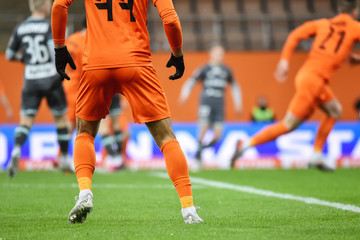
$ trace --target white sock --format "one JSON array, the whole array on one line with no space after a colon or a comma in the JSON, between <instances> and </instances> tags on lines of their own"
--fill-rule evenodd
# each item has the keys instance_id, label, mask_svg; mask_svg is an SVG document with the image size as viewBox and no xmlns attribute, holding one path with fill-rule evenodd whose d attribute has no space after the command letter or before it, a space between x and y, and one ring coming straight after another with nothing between
<instances>
[{"instance_id":1,"label":"white sock","mask_svg":"<svg viewBox=\"0 0 360 240\"><path fill-rule=\"evenodd\" d=\"M81 198L86 195L89 194L92 196L93 196L93 194L91 190L90 189L87 189L80 191L79 196L79 198Z\"/></svg>"},{"instance_id":2,"label":"white sock","mask_svg":"<svg viewBox=\"0 0 360 240\"><path fill-rule=\"evenodd\" d=\"M244 151L251 147L250 141L249 140L245 140L242 145L240 151Z\"/></svg>"},{"instance_id":3,"label":"white sock","mask_svg":"<svg viewBox=\"0 0 360 240\"><path fill-rule=\"evenodd\" d=\"M22 147L15 145L13 149L12 148L11 156L13 156L20 153L21 152L21 148Z\"/></svg>"}]
</instances>

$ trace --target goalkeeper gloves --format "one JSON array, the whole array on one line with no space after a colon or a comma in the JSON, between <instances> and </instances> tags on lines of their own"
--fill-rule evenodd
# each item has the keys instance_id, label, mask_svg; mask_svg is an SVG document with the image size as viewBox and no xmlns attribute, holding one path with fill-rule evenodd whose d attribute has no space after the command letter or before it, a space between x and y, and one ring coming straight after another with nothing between
<instances>
[{"instance_id":1,"label":"goalkeeper gloves","mask_svg":"<svg viewBox=\"0 0 360 240\"><path fill-rule=\"evenodd\" d=\"M70 77L66 74L65 69L67 64L69 64L71 68L75 70L76 68L76 66L69 52L68 51L66 46L62 48L55 48L55 61L56 69L61 78L62 82L65 79L70 80Z\"/></svg>"},{"instance_id":2,"label":"goalkeeper gloves","mask_svg":"<svg viewBox=\"0 0 360 240\"><path fill-rule=\"evenodd\" d=\"M167 68L171 68L169 67L174 66L176 69L176 73L173 75L169 76L170 81L171 80L175 80L181 78L183 75L185 68L183 57L184 56L179 57L175 57L172 53L171 56L171 57L166 66Z\"/></svg>"}]
</instances>

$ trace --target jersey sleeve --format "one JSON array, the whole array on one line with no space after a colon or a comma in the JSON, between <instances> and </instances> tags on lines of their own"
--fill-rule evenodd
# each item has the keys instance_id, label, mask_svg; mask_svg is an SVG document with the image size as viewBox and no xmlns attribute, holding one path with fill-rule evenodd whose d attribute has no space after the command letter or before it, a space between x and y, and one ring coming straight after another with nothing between
<instances>
[{"instance_id":1,"label":"jersey sleeve","mask_svg":"<svg viewBox=\"0 0 360 240\"><path fill-rule=\"evenodd\" d=\"M68 12L68 8L74 0L55 0L52 8L51 21L51 25L54 43L57 44L65 43L65 37L66 27Z\"/></svg>"},{"instance_id":2,"label":"jersey sleeve","mask_svg":"<svg viewBox=\"0 0 360 240\"><path fill-rule=\"evenodd\" d=\"M282 50L281 57L283 59L285 59L289 61L291 56L298 44L301 40L310 38L311 37L316 34L317 30L317 26L316 21L308 21L298 27L290 33Z\"/></svg>"},{"instance_id":3,"label":"jersey sleeve","mask_svg":"<svg viewBox=\"0 0 360 240\"><path fill-rule=\"evenodd\" d=\"M176 12L174 8L173 4L171 0L153 0L153 2L156 7L163 22L164 29L170 46L172 50L178 50L182 48L183 41L181 28L180 21Z\"/></svg>"},{"instance_id":4,"label":"jersey sleeve","mask_svg":"<svg viewBox=\"0 0 360 240\"><path fill-rule=\"evenodd\" d=\"M203 66L199 68L194 71L193 75L193 79L196 81L201 81L205 79L206 77L207 66Z\"/></svg>"},{"instance_id":5,"label":"jersey sleeve","mask_svg":"<svg viewBox=\"0 0 360 240\"><path fill-rule=\"evenodd\" d=\"M18 27L16 27L13 32L10 38L8 43L7 48L15 52L16 52L20 49L21 41L20 37L18 36L17 31Z\"/></svg>"},{"instance_id":6,"label":"jersey sleeve","mask_svg":"<svg viewBox=\"0 0 360 240\"><path fill-rule=\"evenodd\" d=\"M226 79L229 84L233 83L234 81L233 73L232 73L231 69L227 68L227 70L228 74L227 79Z\"/></svg>"}]
</instances>

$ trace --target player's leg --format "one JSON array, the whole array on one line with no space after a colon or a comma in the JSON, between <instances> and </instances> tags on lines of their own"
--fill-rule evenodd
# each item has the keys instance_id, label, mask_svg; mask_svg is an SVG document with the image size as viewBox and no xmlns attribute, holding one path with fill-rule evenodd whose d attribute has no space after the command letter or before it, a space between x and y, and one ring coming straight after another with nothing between
<instances>
[{"instance_id":1,"label":"player's leg","mask_svg":"<svg viewBox=\"0 0 360 240\"><path fill-rule=\"evenodd\" d=\"M128 81L121 84L122 88L121 91L127 99L132 109L134 121L140 123L145 123L165 157L165 161L168 173L179 195L182 208L182 213L185 223L197 223L202 221L197 214L193 202L192 192L187 163L185 156L173 132L171 125L169 107L162 87L157 77L153 67L135 67L127 69L130 76Z\"/></svg>"},{"instance_id":2,"label":"player's leg","mask_svg":"<svg viewBox=\"0 0 360 240\"><path fill-rule=\"evenodd\" d=\"M73 167L72 160L68 152L69 148L69 144L71 137L69 130L69 121L66 116L67 110L68 110L67 106L66 97L63 88L62 83L59 81L53 85L51 89L47 91L45 96L47 100L48 105L53 115L57 131L57 138L60 148L59 166L61 170L66 171L73 171Z\"/></svg>"},{"instance_id":3,"label":"player's leg","mask_svg":"<svg viewBox=\"0 0 360 240\"><path fill-rule=\"evenodd\" d=\"M15 135L14 148L12 149L10 161L8 169L8 173L9 177L15 177L17 173L18 169L18 163L20 159L21 155L21 149L27 138L30 130L35 120L36 115L41 102L42 96L39 92L32 89L31 90L28 84L22 91L22 95L20 117L19 126L16 127L15 131Z\"/></svg>"},{"instance_id":4,"label":"player's leg","mask_svg":"<svg viewBox=\"0 0 360 240\"><path fill-rule=\"evenodd\" d=\"M92 184L92 178L95 168L96 157L95 154L94 139L98 131L100 119L105 118L109 111L111 100L114 94L113 83L111 83L111 69L105 69L103 70L94 70L84 71L79 86L76 109L76 114L77 118L76 125L78 134L75 140L74 153L74 162L75 170L80 192L76 204L69 214L68 219L70 223L84 222L88 213L92 210L93 204L93 195L91 190Z\"/></svg>"},{"instance_id":5,"label":"player's leg","mask_svg":"<svg viewBox=\"0 0 360 240\"><path fill-rule=\"evenodd\" d=\"M203 142L204 137L207 131L209 130L210 126L210 119L211 107L207 105L203 104L202 103L199 107L198 116L198 124L199 128L198 139L198 145L197 150L195 154L195 159L200 162L201 162L201 153L204 148L205 148L205 144ZM201 166L199 166L195 168L199 168Z\"/></svg>"},{"instance_id":6,"label":"player's leg","mask_svg":"<svg viewBox=\"0 0 360 240\"><path fill-rule=\"evenodd\" d=\"M230 161L231 163L231 167L234 168L235 166L235 162L243 153L243 152L252 147L269 142L274 140L280 136L296 129L303 121L299 119L289 111L288 111L285 116L283 120L272 124L266 127L261 130L248 140L244 141L240 140L237 145L238 145L236 150L233 155Z\"/></svg>"},{"instance_id":7,"label":"player's leg","mask_svg":"<svg viewBox=\"0 0 360 240\"><path fill-rule=\"evenodd\" d=\"M102 144L106 150L112 157L116 157L120 151L119 151L117 143L116 137L119 133L120 129L117 119L120 113L120 105L119 100L120 102L119 96L117 93L113 98L109 109L110 113L109 114L105 120L101 121L99 128L99 133L101 137L102 140ZM111 134L110 131L109 124L109 120L111 125L114 134Z\"/></svg>"},{"instance_id":8,"label":"player's leg","mask_svg":"<svg viewBox=\"0 0 360 240\"><path fill-rule=\"evenodd\" d=\"M115 140L117 147L117 151L120 155L122 151L122 147L125 135L124 134L121 129L120 123L119 120L119 115L116 115L111 117L112 129L113 127Z\"/></svg>"},{"instance_id":9,"label":"player's leg","mask_svg":"<svg viewBox=\"0 0 360 240\"><path fill-rule=\"evenodd\" d=\"M83 223L86 219L87 215L92 211L93 207L93 194L91 189L92 185L92 178L95 168L96 158L95 154L94 139L98 130L100 120L94 121L87 121L77 117L76 126L78 134L75 140L74 155L74 160L75 172L80 192L79 191L79 195L76 199L77 201L75 205L68 215L68 219L70 223Z\"/></svg>"},{"instance_id":10,"label":"player's leg","mask_svg":"<svg viewBox=\"0 0 360 240\"><path fill-rule=\"evenodd\" d=\"M314 153L311 157L309 164L310 167L317 167L321 170L329 171L333 171L335 169L328 164L327 164L322 152L323 151L323 147L329 134L333 128L336 122L341 116L342 108L340 103L335 97L330 88L326 86L323 92L321 102L319 107L326 115L321 121L319 126L317 132L314 143Z\"/></svg>"},{"instance_id":11,"label":"player's leg","mask_svg":"<svg viewBox=\"0 0 360 240\"><path fill-rule=\"evenodd\" d=\"M189 176L187 162L184 154L180 146L178 141L176 139L171 126L170 118L160 120L146 123L146 124L154 139L164 155L165 159L166 166L168 174L174 185L179 195L182 208L182 212L186 223L196 223L203 222L196 213L194 206L190 179Z\"/></svg>"},{"instance_id":12,"label":"player's leg","mask_svg":"<svg viewBox=\"0 0 360 240\"><path fill-rule=\"evenodd\" d=\"M59 166L59 168L63 171L67 172L68 171L73 172L74 170L73 162L69 154L69 143L71 139L70 129L69 125L69 121L66 116L67 115L63 114L59 116L54 116L55 123L57 130L57 137L58 143L60 147Z\"/></svg>"},{"instance_id":13,"label":"player's leg","mask_svg":"<svg viewBox=\"0 0 360 240\"><path fill-rule=\"evenodd\" d=\"M213 105L211 109L211 113L210 117L214 134L213 140L209 142L204 148L210 147L214 145L219 141L221 137L223 132L224 118L225 114L224 113L224 107L221 105Z\"/></svg>"},{"instance_id":14,"label":"player's leg","mask_svg":"<svg viewBox=\"0 0 360 240\"><path fill-rule=\"evenodd\" d=\"M100 122L99 129L99 134L101 137L101 141L102 145L110 156L115 157L117 153L116 149L115 148L115 140L114 136L110 134L109 123L110 118L108 115L108 117Z\"/></svg>"},{"instance_id":15,"label":"player's leg","mask_svg":"<svg viewBox=\"0 0 360 240\"><path fill-rule=\"evenodd\" d=\"M18 169L18 165L21 155L21 149L27 138L32 125L33 125L35 118L34 116L27 116L21 115L20 118L19 126L15 128L15 137L14 146L12 150L11 155L10 162L7 170L9 178L10 177L15 177L17 173Z\"/></svg>"},{"instance_id":16,"label":"player's leg","mask_svg":"<svg viewBox=\"0 0 360 240\"><path fill-rule=\"evenodd\" d=\"M323 146L326 141L328 135L333 128L335 122L339 119L341 115L342 109L340 102L336 99L333 100L329 102L328 102L321 106L320 107L326 114L325 118L322 120L319 126L316 137L314 143L314 151L317 152L322 152Z\"/></svg>"},{"instance_id":17,"label":"player's leg","mask_svg":"<svg viewBox=\"0 0 360 240\"><path fill-rule=\"evenodd\" d=\"M215 145L219 141L222 136L223 132L223 122L215 122L213 125L214 136L212 141L209 143L208 143L206 147L210 147Z\"/></svg>"},{"instance_id":18,"label":"player's leg","mask_svg":"<svg viewBox=\"0 0 360 240\"><path fill-rule=\"evenodd\" d=\"M111 125L113 130L115 141L117 148L117 153L120 154L121 154L124 137L124 133L122 132L119 120L119 117L122 111L120 99L120 95L119 94L115 94L117 95L114 95L110 108Z\"/></svg>"},{"instance_id":19,"label":"player's leg","mask_svg":"<svg viewBox=\"0 0 360 240\"><path fill-rule=\"evenodd\" d=\"M238 146L239 148L235 151L231 159L231 167L235 167L235 161L242 155L244 151L251 147L266 143L274 140L280 136L294 130L305 120L312 114L316 106L315 101L316 99L315 94L313 94L308 90L310 86L309 87L306 81L304 85L297 88L296 92L289 105L288 110L283 120L270 125L261 130L248 140L242 142L242 140Z\"/></svg>"}]
</instances>

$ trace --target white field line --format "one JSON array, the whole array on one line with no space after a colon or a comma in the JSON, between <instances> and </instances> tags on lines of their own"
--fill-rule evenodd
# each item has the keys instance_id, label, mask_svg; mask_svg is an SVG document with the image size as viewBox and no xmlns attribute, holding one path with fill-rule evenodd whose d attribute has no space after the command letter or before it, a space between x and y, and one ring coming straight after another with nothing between
<instances>
[{"instance_id":1,"label":"white field line","mask_svg":"<svg viewBox=\"0 0 360 240\"><path fill-rule=\"evenodd\" d=\"M102 189L100 188L107 189L170 189L174 188L173 185L169 184L116 184L92 184L92 187L95 188ZM35 188L39 189L44 188L78 188L78 186L76 183L68 184L32 184L10 183L4 183L0 186L7 188ZM205 188L205 186L197 185L196 185L192 187L195 188Z\"/></svg>"},{"instance_id":2,"label":"white field line","mask_svg":"<svg viewBox=\"0 0 360 240\"><path fill-rule=\"evenodd\" d=\"M360 207L354 205L338 203L336 202L331 202L319 199L310 197L303 197L290 194L278 193L271 191L259 189L247 186L237 185L218 181L210 180L205 179L196 177L191 177L191 182L194 183L217 188L226 189L247 193L260 195L268 197L273 197L282 199L293 200L303 202L310 204L326 206L353 212L360 213ZM161 178L169 178L166 173L159 172L155 172L150 175Z\"/></svg>"}]
</instances>

